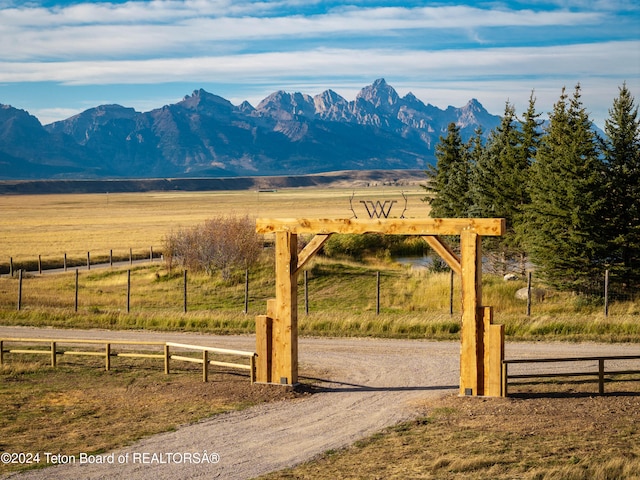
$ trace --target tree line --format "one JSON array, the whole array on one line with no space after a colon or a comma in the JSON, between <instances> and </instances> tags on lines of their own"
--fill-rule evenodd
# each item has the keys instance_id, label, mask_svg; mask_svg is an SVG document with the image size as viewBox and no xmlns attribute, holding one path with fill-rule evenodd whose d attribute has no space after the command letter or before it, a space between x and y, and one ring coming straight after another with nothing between
<instances>
[{"instance_id":1,"label":"tree line","mask_svg":"<svg viewBox=\"0 0 640 480\"><path fill-rule=\"evenodd\" d=\"M486 249L503 270L516 268L523 272L530 262L546 282L558 289L589 293L591 281L609 269L613 280L625 288L636 289L640 286L640 124L635 100L625 83L619 90L605 121L604 136L598 134L581 100L581 87L579 83L571 96L564 87L546 123L536 109L534 91L530 96L527 110L520 117L511 103L507 101L501 124L489 133L485 141L480 128L467 143L462 140L459 127L452 122L436 147L436 164L428 169L424 200L430 204L432 217L498 217L507 219L507 235L491 240Z\"/></svg>"}]
</instances>

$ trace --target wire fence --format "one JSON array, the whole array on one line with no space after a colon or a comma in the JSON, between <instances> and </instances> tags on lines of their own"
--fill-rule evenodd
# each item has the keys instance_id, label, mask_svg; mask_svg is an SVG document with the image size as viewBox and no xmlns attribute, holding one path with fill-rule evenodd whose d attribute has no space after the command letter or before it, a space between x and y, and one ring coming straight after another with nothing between
<instances>
[{"instance_id":1,"label":"wire fence","mask_svg":"<svg viewBox=\"0 0 640 480\"><path fill-rule=\"evenodd\" d=\"M159 260L163 258L162 251L155 250L151 245L147 250L138 249L134 251L131 247L127 252L109 250L109 254L87 251L85 255L75 255L71 256L66 253L59 255L39 255L35 258L15 259L9 256L6 262L0 262L0 275L16 276L19 271L42 274L48 272L65 271L76 268L80 268L88 270L92 268L128 263L132 265L135 262Z\"/></svg>"},{"instance_id":2,"label":"wire fence","mask_svg":"<svg viewBox=\"0 0 640 480\"><path fill-rule=\"evenodd\" d=\"M135 270L119 268L109 269L101 273L90 271L81 272L79 268L69 269L68 273L59 275L54 286L43 272L27 272L19 269L10 280L0 284L0 309L48 308L73 308L76 313L81 309L96 313L112 310L131 312L132 308L138 311L182 311L225 310L249 314L250 305L260 303L260 312L264 302L274 294L275 284L273 279L265 280L264 274L252 281L249 269L244 271L244 278L237 277L233 288L219 289L215 279L196 275L192 281L187 270L175 272L165 277L156 272L153 280L149 280L151 273L143 267ZM397 303L393 297L402 289L402 278L397 274L370 271L356 276L366 277L367 288L358 292L358 302L368 302L368 309L378 315L392 307L387 302ZM330 284L339 291L333 300L340 302L339 296L346 295L345 302L349 297L349 285L352 281L348 275L331 281L322 278L323 286L314 283L321 277L310 278L306 269L299 280L299 309L306 314L331 307L324 294L318 291ZM609 316L609 306L615 302L634 302L638 297L638 292L631 291L617 282L612 282L613 276L607 271L602 278L594 280L593 294L578 296L572 300L581 307L602 308L605 316ZM527 279L527 286L518 290L514 296L523 304L522 312L531 317L554 293L533 283L534 274L530 272ZM459 280L454 280L455 275L450 270L447 285L437 293L442 297L437 303L442 312L447 311L452 318L459 310ZM151 252L146 261L155 261ZM324 278L332 273L323 273Z\"/></svg>"}]
</instances>

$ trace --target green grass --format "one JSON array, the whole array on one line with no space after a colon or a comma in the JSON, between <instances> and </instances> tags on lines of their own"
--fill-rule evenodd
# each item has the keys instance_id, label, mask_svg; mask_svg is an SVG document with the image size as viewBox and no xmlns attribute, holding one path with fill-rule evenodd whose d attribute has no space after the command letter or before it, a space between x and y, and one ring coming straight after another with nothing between
<instances>
[{"instance_id":1,"label":"green grass","mask_svg":"<svg viewBox=\"0 0 640 480\"><path fill-rule=\"evenodd\" d=\"M17 278L0 277L0 311L5 325L51 326L65 328L141 329L177 331L193 331L224 334L255 332L255 315L266 313L266 301L275 295L273 263L268 252L265 261L250 273L249 310L245 315L244 272L235 272L230 281L225 281L218 275L188 274L187 313L183 313L184 305L183 271L167 271L162 263L131 268L130 312L126 312L127 294L127 269L105 269L80 272L78 312L74 312L75 292L75 273L27 277L23 281L22 310L17 312ZM460 287L457 277L454 283L454 314L449 314L449 273L414 272L391 262L376 260L368 264L317 257L308 266L308 305L305 304L304 275L299 275L298 294L299 330L302 335L335 336L366 336L455 340L460 337ZM605 318L602 306L589 302L579 302L570 294L552 293L542 302L533 302L531 316L526 316L526 302L515 299L515 291L523 286L525 282L505 282L499 277L483 275L483 303L493 306L496 323L504 324L507 337L512 340L560 339L574 341L640 342L640 308L636 302L620 302L611 304L609 316ZM380 271L380 314L376 314L376 273Z\"/></svg>"}]
</instances>

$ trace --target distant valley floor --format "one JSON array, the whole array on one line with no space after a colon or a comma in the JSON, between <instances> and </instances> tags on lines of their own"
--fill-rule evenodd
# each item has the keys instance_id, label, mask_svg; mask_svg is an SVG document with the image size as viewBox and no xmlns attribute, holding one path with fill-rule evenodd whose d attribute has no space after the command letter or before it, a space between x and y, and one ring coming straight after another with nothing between
<instances>
[{"instance_id":1,"label":"distant valley floor","mask_svg":"<svg viewBox=\"0 0 640 480\"><path fill-rule=\"evenodd\" d=\"M369 186L391 185L400 186L417 185L426 182L426 173L421 170L354 170L293 176L266 176L215 178L180 178L89 180L12 180L0 181L0 194L63 194L86 193L114 193L160 191L211 191L234 190L267 190L304 187L324 187L361 188Z\"/></svg>"}]
</instances>

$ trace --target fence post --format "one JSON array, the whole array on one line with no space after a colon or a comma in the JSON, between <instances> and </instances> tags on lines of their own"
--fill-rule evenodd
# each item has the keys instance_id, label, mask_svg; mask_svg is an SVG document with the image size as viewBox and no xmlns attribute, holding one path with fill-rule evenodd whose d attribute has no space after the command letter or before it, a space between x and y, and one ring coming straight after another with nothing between
<instances>
[{"instance_id":1,"label":"fence post","mask_svg":"<svg viewBox=\"0 0 640 480\"><path fill-rule=\"evenodd\" d=\"M110 347L110 343L106 343L105 348L105 370L108 371L110 370L110 365L111 367L110 361L111 351Z\"/></svg>"},{"instance_id":2,"label":"fence post","mask_svg":"<svg viewBox=\"0 0 640 480\"><path fill-rule=\"evenodd\" d=\"M245 280L244 301L244 315L248 314L249 294L249 272L248 268L246 269L245 270Z\"/></svg>"},{"instance_id":3,"label":"fence post","mask_svg":"<svg viewBox=\"0 0 640 480\"><path fill-rule=\"evenodd\" d=\"M42 274L42 265L41 256L39 253L38 258L38 268L39 274Z\"/></svg>"},{"instance_id":4,"label":"fence post","mask_svg":"<svg viewBox=\"0 0 640 480\"><path fill-rule=\"evenodd\" d=\"M19 282L18 297L17 310L19 311L21 310L22 300L22 293L23 275L23 271L21 268L19 271Z\"/></svg>"},{"instance_id":5,"label":"fence post","mask_svg":"<svg viewBox=\"0 0 640 480\"><path fill-rule=\"evenodd\" d=\"M185 268L184 272L184 276L183 287L184 287L183 294L183 309L184 313L187 313L187 271Z\"/></svg>"},{"instance_id":6,"label":"fence post","mask_svg":"<svg viewBox=\"0 0 640 480\"><path fill-rule=\"evenodd\" d=\"M129 252L129 257L130 265L132 265L133 261L132 253L132 249L130 247Z\"/></svg>"},{"instance_id":7,"label":"fence post","mask_svg":"<svg viewBox=\"0 0 640 480\"><path fill-rule=\"evenodd\" d=\"M599 371L598 373L599 377L599 392L600 394L604 394L604 361L606 361L602 358L601 357L598 361L599 363L598 367Z\"/></svg>"},{"instance_id":8,"label":"fence post","mask_svg":"<svg viewBox=\"0 0 640 480\"><path fill-rule=\"evenodd\" d=\"M110 249L109 259L110 267L113 267L113 251L114 250Z\"/></svg>"},{"instance_id":9,"label":"fence post","mask_svg":"<svg viewBox=\"0 0 640 480\"><path fill-rule=\"evenodd\" d=\"M203 360L202 358L203 364L203 373L202 371L203 378L203 382L208 382L208 352L207 350L203 350Z\"/></svg>"},{"instance_id":10,"label":"fence post","mask_svg":"<svg viewBox=\"0 0 640 480\"><path fill-rule=\"evenodd\" d=\"M309 313L309 307L308 286L308 272L306 269L304 272L304 294L305 310L305 314L308 315Z\"/></svg>"},{"instance_id":11,"label":"fence post","mask_svg":"<svg viewBox=\"0 0 640 480\"><path fill-rule=\"evenodd\" d=\"M79 280L79 271L76 267L75 274L75 312L79 311L78 310L78 300Z\"/></svg>"},{"instance_id":12,"label":"fence post","mask_svg":"<svg viewBox=\"0 0 640 480\"><path fill-rule=\"evenodd\" d=\"M14 275L13 261L13 257L10 257L10 262L9 271L10 277L13 277Z\"/></svg>"},{"instance_id":13,"label":"fence post","mask_svg":"<svg viewBox=\"0 0 640 480\"><path fill-rule=\"evenodd\" d=\"M450 316L453 316L453 310L454 290L454 272L452 269L450 272L450 280L449 285L450 289L449 302L449 312Z\"/></svg>"},{"instance_id":14,"label":"fence post","mask_svg":"<svg viewBox=\"0 0 640 480\"><path fill-rule=\"evenodd\" d=\"M4 341L0 340L0 366L4 365L3 364L4 358L3 359L4 353L3 346L3 342Z\"/></svg>"},{"instance_id":15,"label":"fence post","mask_svg":"<svg viewBox=\"0 0 640 480\"><path fill-rule=\"evenodd\" d=\"M528 272L527 293L527 316L531 316L531 300L532 280L532 272Z\"/></svg>"},{"instance_id":16,"label":"fence post","mask_svg":"<svg viewBox=\"0 0 640 480\"><path fill-rule=\"evenodd\" d=\"M609 270L607 269L605 270L604 291L604 313L605 317L608 317L609 303Z\"/></svg>"},{"instance_id":17,"label":"fence post","mask_svg":"<svg viewBox=\"0 0 640 480\"><path fill-rule=\"evenodd\" d=\"M127 301L126 310L128 314L130 311L130 301L131 281L131 270L127 270Z\"/></svg>"},{"instance_id":18,"label":"fence post","mask_svg":"<svg viewBox=\"0 0 640 480\"><path fill-rule=\"evenodd\" d=\"M170 354L169 347L170 346L165 343L164 348L164 366L165 374L169 375L170 371Z\"/></svg>"},{"instance_id":19,"label":"fence post","mask_svg":"<svg viewBox=\"0 0 640 480\"><path fill-rule=\"evenodd\" d=\"M379 315L380 311L380 271L376 271L376 288L377 292L376 297L376 315Z\"/></svg>"},{"instance_id":20,"label":"fence post","mask_svg":"<svg viewBox=\"0 0 640 480\"><path fill-rule=\"evenodd\" d=\"M153 262L153 248L151 245L150 250L150 262Z\"/></svg>"},{"instance_id":21,"label":"fence post","mask_svg":"<svg viewBox=\"0 0 640 480\"><path fill-rule=\"evenodd\" d=\"M67 270L67 255L65 251L63 261L63 266L65 273Z\"/></svg>"},{"instance_id":22,"label":"fence post","mask_svg":"<svg viewBox=\"0 0 640 480\"><path fill-rule=\"evenodd\" d=\"M507 398L508 394L508 364L503 362L502 367L502 396Z\"/></svg>"},{"instance_id":23,"label":"fence post","mask_svg":"<svg viewBox=\"0 0 640 480\"><path fill-rule=\"evenodd\" d=\"M57 361L56 354L57 356L56 347L56 342L54 341L52 342L51 343L51 366L55 368L57 365Z\"/></svg>"},{"instance_id":24,"label":"fence post","mask_svg":"<svg viewBox=\"0 0 640 480\"><path fill-rule=\"evenodd\" d=\"M87 252L87 270L90 270L90 252Z\"/></svg>"}]
</instances>

